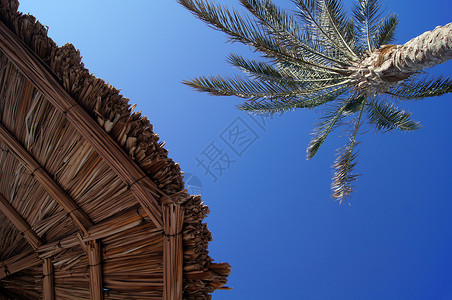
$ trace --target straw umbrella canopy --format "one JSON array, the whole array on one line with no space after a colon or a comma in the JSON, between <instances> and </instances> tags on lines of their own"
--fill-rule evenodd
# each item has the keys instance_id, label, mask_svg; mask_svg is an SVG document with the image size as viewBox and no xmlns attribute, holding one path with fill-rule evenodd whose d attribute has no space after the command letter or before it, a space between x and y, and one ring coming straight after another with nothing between
<instances>
[{"instance_id":1,"label":"straw umbrella canopy","mask_svg":"<svg viewBox=\"0 0 452 300\"><path fill-rule=\"evenodd\" d=\"M80 53L70 43L60 48L47 36L47 30L32 16L18 13L18 0L0 0L0 238L0 299L209 299L213 290L224 288L231 267L226 263L214 263L206 251L212 236L202 221L209 211L198 196L191 196L186 192L179 166L170 159L146 117L134 112L127 99L121 96L117 90L89 73L81 61Z\"/></svg>"}]
</instances>

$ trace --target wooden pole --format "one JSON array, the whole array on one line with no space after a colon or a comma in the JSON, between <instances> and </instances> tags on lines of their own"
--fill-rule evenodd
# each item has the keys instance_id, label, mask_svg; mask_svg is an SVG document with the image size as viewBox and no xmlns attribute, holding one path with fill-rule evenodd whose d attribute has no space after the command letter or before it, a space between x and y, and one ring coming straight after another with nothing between
<instances>
[{"instance_id":1,"label":"wooden pole","mask_svg":"<svg viewBox=\"0 0 452 300\"><path fill-rule=\"evenodd\" d=\"M125 152L93 119L63 88L52 75L48 67L19 39L0 21L0 48L5 54L23 73L36 87L56 109L65 115L70 124L78 131L97 152L119 177L128 185L135 196L154 223L158 228L162 228L162 213L161 208L155 196L158 194L164 197L168 197L152 182L140 168Z\"/></svg>"},{"instance_id":2,"label":"wooden pole","mask_svg":"<svg viewBox=\"0 0 452 300\"><path fill-rule=\"evenodd\" d=\"M101 247L100 242L96 240L97 241L89 241L86 245L86 249L88 257L89 264L90 282L90 290L91 300L103 300L103 284L101 252Z\"/></svg>"},{"instance_id":3,"label":"wooden pole","mask_svg":"<svg viewBox=\"0 0 452 300\"><path fill-rule=\"evenodd\" d=\"M164 285L163 296L163 300L182 300L183 282L183 246L182 231L184 216L184 212L182 207L171 203L166 205L163 207L164 221L164 231L163 254Z\"/></svg>"},{"instance_id":4,"label":"wooden pole","mask_svg":"<svg viewBox=\"0 0 452 300\"><path fill-rule=\"evenodd\" d=\"M0 126L0 139L10 150L13 155L34 175L36 179L52 197L56 201L58 202L71 217L83 233L87 235L88 228L92 226L92 222L86 214L79 208L75 202L64 190L44 169L36 160L16 139L1 123Z\"/></svg>"},{"instance_id":5,"label":"wooden pole","mask_svg":"<svg viewBox=\"0 0 452 300\"><path fill-rule=\"evenodd\" d=\"M43 282L43 300L55 300L54 276L54 270L52 262L50 258L47 258L43 260L43 277L44 275Z\"/></svg>"}]
</instances>

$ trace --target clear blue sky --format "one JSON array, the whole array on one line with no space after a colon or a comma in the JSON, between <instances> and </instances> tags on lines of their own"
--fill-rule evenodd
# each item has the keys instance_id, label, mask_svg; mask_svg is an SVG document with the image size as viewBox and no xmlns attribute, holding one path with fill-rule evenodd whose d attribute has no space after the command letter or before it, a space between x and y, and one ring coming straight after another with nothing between
<instances>
[{"instance_id":1,"label":"clear blue sky","mask_svg":"<svg viewBox=\"0 0 452 300\"><path fill-rule=\"evenodd\" d=\"M234 290L214 292L213 299L301 299L312 300L347 299L388 300L411 299L452 299L452 157L451 121L452 94L405 105L424 126L418 132L406 134L392 133L377 135L371 131L361 136L358 170L361 174L349 207L330 200L331 167L336 149L342 145L343 140L332 136L312 161L305 161L305 151L316 116L315 111L296 111L261 123L236 110L237 99L211 96L195 92L179 82L198 75L212 75L232 73L224 58L231 51L247 55L249 48L226 42L225 35L209 28L172 0L156 1L21 0L20 10L32 14L49 27L49 35L60 45L70 42L81 51L85 65L94 74L120 89L150 120L174 160L180 163L182 170L195 175L201 181L203 200L212 210L206 221L214 236L209 251L216 262L227 261L233 266L228 285ZM398 12L400 19L396 42L403 43L427 30L451 22L452 1L448 0L385 1L381 3L391 12ZM208 175L195 159L200 159L214 147L221 151L225 170ZM238 125L248 127L248 136L234 149L228 146L225 131ZM452 61L432 71L451 75ZM289 0L274 1L285 7L294 8ZM238 0L215 0L238 7ZM352 1L345 1L345 6L351 6Z\"/></svg>"}]
</instances>

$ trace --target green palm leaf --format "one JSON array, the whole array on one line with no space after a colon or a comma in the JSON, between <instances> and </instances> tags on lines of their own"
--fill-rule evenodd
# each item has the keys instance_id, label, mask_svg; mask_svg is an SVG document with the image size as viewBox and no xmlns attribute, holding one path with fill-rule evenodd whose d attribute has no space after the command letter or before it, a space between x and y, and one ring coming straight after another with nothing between
<instances>
[{"instance_id":1,"label":"green palm leaf","mask_svg":"<svg viewBox=\"0 0 452 300\"><path fill-rule=\"evenodd\" d=\"M360 143L355 140L362 122L362 116L365 105L362 101L359 110L359 115L354 121L354 129L349 137L349 141L339 152L340 154L333 165L334 173L332 184L332 190L333 192L332 197L338 199L341 204L344 200L348 202L347 198L353 190L353 183L359 175L353 173L357 162L357 154L355 151L355 147Z\"/></svg>"},{"instance_id":2,"label":"green palm leaf","mask_svg":"<svg viewBox=\"0 0 452 300\"><path fill-rule=\"evenodd\" d=\"M347 77L344 76L345 74L332 73L321 70L314 68L300 68L294 64L282 62L277 62L276 66L280 73L287 77L293 78L297 80L306 81L304 80L311 81L317 81L321 82L331 78L334 80L342 80Z\"/></svg>"},{"instance_id":3,"label":"green palm leaf","mask_svg":"<svg viewBox=\"0 0 452 300\"><path fill-rule=\"evenodd\" d=\"M378 102L374 99L370 99L372 100L368 101L367 110L369 122L375 126L378 132L379 131L383 130L388 131L395 129L403 131L412 131L421 128L420 124L418 122L411 120L411 113L398 109L393 105L383 102Z\"/></svg>"},{"instance_id":4,"label":"green palm leaf","mask_svg":"<svg viewBox=\"0 0 452 300\"><path fill-rule=\"evenodd\" d=\"M350 27L350 23L343 9L341 2L337 0L325 0L321 1L318 1L319 11L319 18L323 27L327 29L331 37L339 44L341 49L343 49L345 55L351 59L355 60L359 57L352 49L354 45L354 37L350 33L349 29Z\"/></svg>"},{"instance_id":5,"label":"green palm leaf","mask_svg":"<svg viewBox=\"0 0 452 300\"><path fill-rule=\"evenodd\" d=\"M365 44L370 53L376 47L374 37L378 31L378 25L381 14L379 13L380 5L378 0L359 0L356 4L353 10L354 16L356 21L359 26L361 32L362 38L362 43Z\"/></svg>"},{"instance_id":6,"label":"green palm leaf","mask_svg":"<svg viewBox=\"0 0 452 300\"><path fill-rule=\"evenodd\" d=\"M303 29L299 27L292 16L279 9L270 0L241 0L241 2L259 21L266 30L271 35L281 43L285 44L286 47L291 49L306 60L312 61L317 63L326 65L333 62L342 66L344 62L334 57L335 53L327 49L320 44L315 42L312 36L307 33L303 33Z\"/></svg>"},{"instance_id":7,"label":"green palm leaf","mask_svg":"<svg viewBox=\"0 0 452 300\"><path fill-rule=\"evenodd\" d=\"M212 77L199 77L189 81L183 81L183 83L201 91L207 92L213 95L222 96L236 96L242 98L254 100L263 99L284 98L284 99L296 97L302 91L293 86L289 83L283 82L280 84L273 82L265 82L238 77L232 78L223 78L219 76L215 77L211 76Z\"/></svg>"},{"instance_id":8,"label":"green palm leaf","mask_svg":"<svg viewBox=\"0 0 452 300\"><path fill-rule=\"evenodd\" d=\"M253 101L264 99L285 99L285 100L304 95L310 95L317 92L348 84L348 80L334 84L318 86L307 88L302 83L301 85L294 82L288 81L270 82L254 80L238 77L230 78L216 77L210 76L212 77L199 77L189 81L184 81L183 83L201 91L207 92L213 95L222 96L236 96L241 98L250 99Z\"/></svg>"},{"instance_id":9,"label":"green palm leaf","mask_svg":"<svg viewBox=\"0 0 452 300\"><path fill-rule=\"evenodd\" d=\"M361 109L362 105L362 104L365 100L365 97L366 96L354 94L352 99L347 105L344 109L344 114L347 115L353 114L357 112Z\"/></svg>"},{"instance_id":10,"label":"green palm leaf","mask_svg":"<svg viewBox=\"0 0 452 300\"><path fill-rule=\"evenodd\" d=\"M341 122L344 117L343 113L347 106L353 99L349 99L349 100L332 110L323 118L324 120L320 122L314 130L313 134L314 138L311 140L307 149L307 159L312 159L315 155L320 147L323 143L327 137L334 129L342 124Z\"/></svg>"},{"instance_id":11,"label":"green palm leaf","mask_svg":"<svg viewBox=\"0 0 452 300\"><path fill-rule=\"evenodd\" d=\"M378 48L383 45L389 44L390 43L394 40L395 32L397 26L399 22L396 14L393 14L388 17L383 19L380 23L380 27L376 29L376 33L374 39L375 47Z\"/></svg>"},{"instance_id":12,"label":"green palm leaf","mask_svg":"<svg viewBox=\"0 0 452 300\"><path fill-rule=\"evenodd\" d=\"M227 61L234 66L239 68L248 75L261 80L272 81L290 80L292 81L295 79L282 75L279 70L272 65L268 63L262 61L258 61L246 59L239 55L231 54L227 57Z\"/></svg>"},{"instance_id":13,"label":"green palm leaf","mask_svg":"<svg viewBox=\"0 0 452 300\"><path fill-rule=\"evenodd\" d=\"M343 87L337 87L339 88L332 89L325 93L323 93L304 98L300 97L288 100L279 99L271 101L255 101L247 102L237 107L241 110L250 112L254 114L267 115L272 115L276 113L281 113L299 108L312 108L317 107L332 101L336 100L338 96L345 93L347 89Z\"/></svg>"},{"instance_id":14,"label":"green palm leaf","mask_svg":"<svg viewBox=\"0 0 452 300\"><path fill-rule=\"evenodd\" d=\"M267 36L260 31L260 27L257 23L246 17L243 17L233 10L231 11L227 8L223 6L211 4L210 3L198 0L178 0L180 4L181 4L191 11L193 14L213 28L226 33L232 41L240 42L253 47L260 51L264 54L274 58L276 57L284 61L293 61L296 59L283 48L278 43Z\"/></svg>"},{"instance_id":15,"label":"green palm leaf","mask_svg":"<svg viewBox=\"0 0 452 300\"><path fill-rule=\"evenodd\" d=\"M298 14L303 23L307 24L307 29L315 38L321 42L325 48L330 49L352 61L358 61L358 56L350 49L350 45L345 41L348 40L350 23L345 21L345 17L341 7L338 1L331 0L327 1L305 0L293 0L299 9Z\"/></svg>"},{"instance_id":16,"label":"green palm leaf","mask_svg":"<svg viewBox=\"0 0 452 300\"><path fill-rule=\"evenodd\" d=\"M227 33L232 41L237 41L255 48L262 53L268 58L292 63L300 67L304 67L313 68L324 72L337 73L343 73L344 70L305 60L296 56L292 51L276 40L273 37L261 32L261 26L256 22L247 17L243 17L233 10L230 10L225 7L211 4L198 0L178 0L183 5L199 18L215 29Z\"/></svg>"},{"instance_id":17,"label":"green palm leaf","mask_svg":"<svg viewBox=\"0 0 452 300\"><path fill-rule=\"evenodd\" d=\"M327 73L322 75L322 72L314 71L308 72L305 68L303 75L296 71L300 69L288 66L284 66L278 63L279 69L270 64L265 62L246 59L239 55L230 54L227 59L230 64L239 68L249 76L262 81L286 82L290 82L300 85L330 84L336 82L342 78L337 75Z\"/></svg>"},{"instance_id":18,"label":"green palm leaf","mask_svg":"<svg viewBox=\"0 0 452 300\"><path fill-rule=\"evenodd\" d=\"M452 92L452 79L449 77L444 77L442 76L434 78L429 78L426 76L420 79L415 78L414 80L410 81L396 87L387 93L391 95L403 100L415 100L430 97L438 96Z\"/></svg>"}]
</instances>

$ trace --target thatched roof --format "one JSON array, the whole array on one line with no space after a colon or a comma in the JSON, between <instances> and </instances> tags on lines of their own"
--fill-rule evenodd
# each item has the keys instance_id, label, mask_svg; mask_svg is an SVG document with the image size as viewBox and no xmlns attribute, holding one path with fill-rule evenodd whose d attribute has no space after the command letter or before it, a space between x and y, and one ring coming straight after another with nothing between
<instances>
[{"instance_id":1,"label":"thatched roof","mask_svg":"<svg viewBox=\"0 0 452 300\"><path fill-rule=\"evenodd\" d=\"M211 235L203 221L208 211L199 197L187 195L179 166L170 159L146 117L134 112L128 101L114 88L92 75L85 69L78 51L70 44L59 48L47 35L47 30L33 16L17 13L18 2L14 0L0 0L0 238L0 299L163 299L203 299L210 299L209 293L224 286L231 267L226 263L213 263L207 250Z\"/></svg>"}]
</instances>

